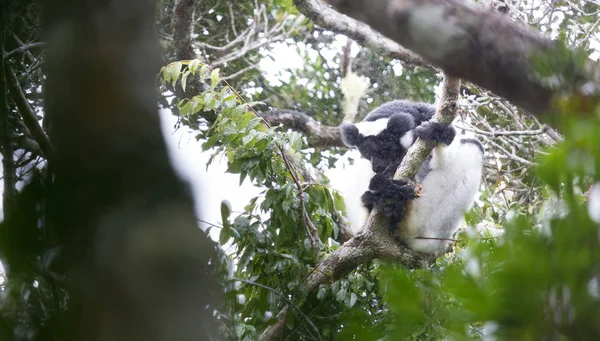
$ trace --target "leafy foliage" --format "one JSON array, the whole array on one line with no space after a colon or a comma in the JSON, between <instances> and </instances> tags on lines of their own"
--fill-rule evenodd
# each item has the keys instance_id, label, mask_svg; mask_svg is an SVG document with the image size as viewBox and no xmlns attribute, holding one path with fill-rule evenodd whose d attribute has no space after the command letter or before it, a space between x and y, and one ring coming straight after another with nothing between
<instances>
[{"instance_id":1,"label":"leafy foliage","mask_svg":"<svg viewBox=\"0 0 600 341\"><path fill-rule=\"evenodd\" d=\"M226 156L229 173L240 174L240 183L248 179L256 186L263 189L261 196L252 199L243 213L232 218L226 204L222 212L223 220L220 229L219 242L223 249L231 245L236 249L226 256L229 269L225 285L230 302L228 311L222 311L235 326L236 337L249 340L256 338L255 330L272 320L272 314L282 308L277 292L287 295L296 303L306 300L305 280L322 253L328 253L335 249L335 240L338 236L338 216L343 213L343 201L339 194L321 183L309 178L306 170L298 169L292 158L302 158L303 137L295 132L282 132L279 127L268 127L252 109L253 103L247 103L221 79L217 69L209 71L207 67L195 60L188 62L177 62L164 67L161 74L163 82L182 82L183 87L189 74L197 74L209 84L207 92L178 102L180 114L193 116L202 110L215 110L220 113L212 126L199 134L198 138L205 140L202 148L215 150L212 159L218 155ZM354 280L342 280L330 289L322 291L319 296L351 308L357 304L361 288L373 285L357 273ZM314 225L318 234L318 239L313 235L309 225ZM244 280L243 284L235 282L236 278ZM302 216L303 210L307 211L307 217ZM186 71L181 71L183 65L187 65Z\"/></svg>"}]
</instances>

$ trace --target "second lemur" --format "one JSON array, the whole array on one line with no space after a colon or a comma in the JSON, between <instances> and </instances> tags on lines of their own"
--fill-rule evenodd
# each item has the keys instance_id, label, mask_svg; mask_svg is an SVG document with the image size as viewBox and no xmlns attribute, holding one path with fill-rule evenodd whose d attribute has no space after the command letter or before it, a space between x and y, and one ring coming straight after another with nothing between
<instances>
[{"instance_id":1,"label":"second lemur","mask_svg":"<svg viewBox=\"0 0 600 341\"><path fill-rule=\"evenodd\" d=\"M376 207L391 219L391 233L411 248L420 252L434 253L448 248L449 240L457 230L462 219L473 203L479 188L482 173L484 152L482 144L476 139L457 136L454 127L429 121L435 112L435 108L429 104L404 101L393 101L384 104L367 115L363 121L355 124L344 124L341 128L343 142L350 147L357 147L364 159L356 161L344 192L346 207L352 230L356 232L362 227L371 209ZM419 169L414 180L422 186L419 198L415 194L415 188L406 181L391 179L408 148L418 138L434 141L437 145Z\"/></svg>"}]
</instances>

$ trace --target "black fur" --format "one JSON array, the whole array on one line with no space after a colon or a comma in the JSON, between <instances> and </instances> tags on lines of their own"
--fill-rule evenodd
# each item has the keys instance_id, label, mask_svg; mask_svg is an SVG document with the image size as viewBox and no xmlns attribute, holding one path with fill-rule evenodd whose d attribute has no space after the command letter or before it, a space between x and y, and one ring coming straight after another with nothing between
<instances>
[{"instance_id":1,"label":"black fur","mask_svg":"<svg viewBox=\"0 0 600 341\"><path fill-rule=\"evenodd\" d=\"M445 124L436 122L425 122L418 127L414 129L415 136L423 139L445 144L450 145L455 137L456 133L454 128Z\"/></svg>"},{"instance_id":2,"label":"black fur","mask_svg":"<svg viewBox=\"0 0 600 341\"><path fill-rule=\"evenodd\" d=\"M435 107L426 103L416 102L412 102L405 100L393 100L395 101L390 101L383 104L371 112L365 117L364 121L374 121L383 118L387 118L396 113L406 113L413 117L415 125L418 125L431 119L435 113Z\"/></svg>"},{"instance_id":3,"label":"black fur","mask_svg":"<svg viewBox=\"0 0 600 341\"><path fill-rule=\"evenodd\" d=\"M409 131L415 128L416 124L414 118L408 114L402 112L400 113L396 113L390 116L387 126L387 131L391 132L392 135L401 137Z\"/></svg>"},{"instance_id":4,"label":"black fur","mask_svg":"<svg viewBox=\"0 0 600 341\"><path fill-rule=\"evenodd\" d=\"M386 129L374 136L362 136L355 124L343 124L340 128L342 140L348 147L357 147L363 157L367 159L371 162L373 171L377 173L385 172L389 173L392 167L397 167L405 155L406 151L405 147L401 145L400 139L407 133L423 122L429 120L435 112L435 108L431 105L423 103L415 103L404 100L394 100L386 103L370 112L363 121L371 122L381 119L389 119Z\"/></svg>"},{"instance_id":5,"label":"black fur","mask_svg":"<svg viewBox=\"0 0 600 341\"><path fill-rule=\"evenodd\" d=\"M415 193L415 187L406 180L395 180L383 174L376 174L371 180L369 187L370 191L365 192L361 198L364 205L370 210L376 207L390 220L388 228L391 235L394 233L398 222L402 220L404 215L406 204L417 197Z\"/></svg>"},{"instance_id":6,"label":"black fur","mask_svg":"<svg viewBox=\"0 0 600 341\"><path fill-rule=\"evenodd\" d=\"M369 113L363 121L370 122L382 119L389 119L386 129L374 136L362 136L355 124L343 124L340 129L343 142L350 147L356 146L363 157L370 161L373 170L376 174L371 180L369 188L361 197L362 202L368 210L377 208L390 219L389 231L393 234L398 222L402 220L407 203L416 198L414 185L405 180L393 180L393 175L404 157L407 149L401 144L401 138L411 131L415 133L414 139L418 137L440 143L450 144L456 135L454 129L442 124L428 122L435 113L435 107L425 103L416 103L403 100L395 100L384 104Z\"/></svg>"},{"instance_id":7,"label":"black fur","mask_svg":"<svg viewBox=\"0 0 600 341\"><path fill-rule=\"evenodd\" d=\"M483 153L485 153L484 148L482 144L479 140L472 138L466 138L459 141L463 144L467 144L467 143L476 145L480 150Z\"/></svg>"},{"instance_id":8,"label":"black fur","mask_svg":"<svg viewBox=\"0 0 600 341\"><path fill-rule=\"evenodd\" d=\"M358 145L360 140L359 132L357 128L354 124L350 124L346 123L347 124L342 124L340 128L341 137L344 144L350 147Z\"/></svg>"}]
</instances>

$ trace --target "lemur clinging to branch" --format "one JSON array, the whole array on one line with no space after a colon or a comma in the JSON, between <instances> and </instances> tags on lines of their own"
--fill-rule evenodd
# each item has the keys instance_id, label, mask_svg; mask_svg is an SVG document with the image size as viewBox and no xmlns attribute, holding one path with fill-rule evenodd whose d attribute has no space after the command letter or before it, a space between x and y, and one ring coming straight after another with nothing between
<instances>
[{"instance_id":1,"label":"lemur clinging to branch","mask_svg":"<svg viewBox=\"0 0 600 341\"><path fill-rule=\"evenodd\" d=\"M472 206L479 187L482 173L484 150L482 144L476 139L456 136L455 127L429 121L435 112L435 108L428 104L397 100L386 103L369 113L362 122L342 125L341 129L343 142L350 147L357 147L363 159L356 162L353 168L354 177L348 181L345 196L347 211L352 230L356 232L362 227L370 211L376 207L390 218L390 232L414 250L427 253L434 253L445 249L464 215ZM406 180L392 180L393 175L410 147L418 137L436 142L436 146L420 168L414 179L422 186L419 197L415 193L415 187Z\"/></svg>"}]
</instances>

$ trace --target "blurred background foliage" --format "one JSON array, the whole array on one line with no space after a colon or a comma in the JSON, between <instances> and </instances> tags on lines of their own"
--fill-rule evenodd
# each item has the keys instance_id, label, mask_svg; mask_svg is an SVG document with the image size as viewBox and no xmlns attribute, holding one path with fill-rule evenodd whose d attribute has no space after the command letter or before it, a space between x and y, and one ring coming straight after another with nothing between
<instances>
[{"instance_id":1,"label":"blurred background foliage","mask_svg":"<svg viewBox=\"0 0 600 341\"><path fill-rule=\"evenodd\" d=\"M480 194L452 251L425 269L409 269L388 262L370 261L353 270L347 277L320 286L316 294L307 292L305 280L317 263L342 244L343 201L326 176L336 161L348 163L345 147L309 145L306 135L285 127L273 126L261 118L261 113L286 109L302 113L325 126L338 126L344 118L342 81L350 71L365 78L369 87L358 103L356 121L385 101L400 98L434 103L442 77L436 70L415 66L315 25L295 8L291 0L191 0L193 15L191 41L194 57L183 57L174 26L175 0L157 0L156 20L165 68L159 73L160 105L178 117L180 124L194 130L206 151L226 158L229 172L240 175L240 182L250 182L262 192L250 200L243 212L234 212L223 202L220 222L212 222L206 232L216 231L220 260L217 273L227 296L216 314L225 340L257 340L283 307L289 304L282 340L596 340L600 334L600 261L598 224L587 211L598 208L600 196L592 185L600 180L600 102L577 96L565 96L555 110L563 113L558 132L491 92L464 81L461 91L458 126L480 139L486 147L485 173ZM4 164L4 219L0 227L0 250L6 269L0 292L0 337L4 340L56 340L53 321L63 319L68 295L56 257L62 249L46 216L46 158L23 118L23 105L11 90L4 97L8 113L2 118L3 156L12 155L13 165ZM477 3L481 6L492 6L506 13L508 19L531 27L590 58L598 58L600 4L596 1L495 0ZM43 128L44 55L40 43L39 9L34 1L15 0L3 5L2 53L24 49L4 59L5 72L15 72L18 86ZM552 74L552 63L538 62L540 75ZM586 120L569 120L574 112L585 113ZM566 60L550 55L552 62L573 62L569 53Z\"/></svg>"}]
</instances>

